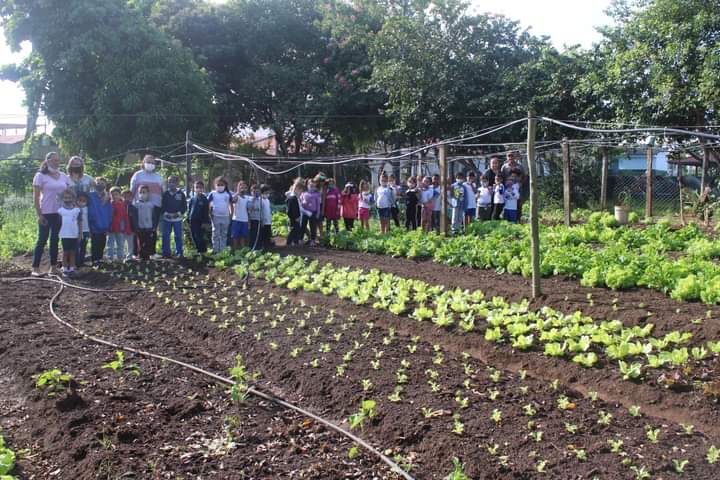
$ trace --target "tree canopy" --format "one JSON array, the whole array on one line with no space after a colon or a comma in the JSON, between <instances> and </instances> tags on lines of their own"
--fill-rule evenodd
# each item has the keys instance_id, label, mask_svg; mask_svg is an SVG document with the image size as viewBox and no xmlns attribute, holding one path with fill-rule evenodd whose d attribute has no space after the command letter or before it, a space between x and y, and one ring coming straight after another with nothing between
<instances>
[{"instance_id":1,"label":"tree canopy","mask_svg":"<svg viewBox=\"0 0 720 480\"><path fill-rule=\"evenodd\" d=\"M31 116L42 110L58 126L54 133L64 145L101 156L148 144L171 143L182 140L186 129L218 145L229 145L240 129L266 127L275 132L281 154L351 152L364 151L379 142L392 146L417 144L517 118L529 111L565 119L653 124L704 124L716 120L720 94L720 0L614 0L609 12L614 23L602 29L603 39L588 50L576 46L558 50L546 38L534 36L506 16L472 13L463 0L231 0L219 4L198 0L8 0L0 8L0 13L9 43L16 48L24 39L32 42L32 55L22 64L3 67L2 77L22 82ZM519 130L495 136L501 141L519 134ZM546 126L540 133L552 137L559 133Z\"/></svg>"}]
</instances>

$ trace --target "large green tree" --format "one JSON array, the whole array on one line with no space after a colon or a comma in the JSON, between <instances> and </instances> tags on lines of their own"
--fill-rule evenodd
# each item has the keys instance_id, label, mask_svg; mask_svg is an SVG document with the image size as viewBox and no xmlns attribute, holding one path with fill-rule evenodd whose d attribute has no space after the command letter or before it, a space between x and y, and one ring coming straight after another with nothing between
<instances>
[{"instance_id":1,"label":"large green tree","mask_svg":"<svg viewBox=\"0 0 720 480\"><path fill-rule=\"evenodd\" d=\"M24 40L32 43L32 54L23 64L4 68L4 77L20 81L25 90L31 118L41 108L56 125L55 135L69 151L83 150L96 158L138 147L183 141L186 129L194 130L196 136L208 138L212 135L215 123L212 101L212 88L204 73L194 61L190 52L155 28L144 18L138 5L122 0L7 0L0 6L0 15L9 45L17 49Z\"/></svg>"}]
</instances>

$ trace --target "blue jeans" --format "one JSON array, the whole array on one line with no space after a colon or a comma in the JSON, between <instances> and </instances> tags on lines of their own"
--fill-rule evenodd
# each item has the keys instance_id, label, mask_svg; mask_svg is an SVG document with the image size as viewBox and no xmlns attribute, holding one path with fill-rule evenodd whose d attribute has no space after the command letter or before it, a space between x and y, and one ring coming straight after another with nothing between
<instances>
[{"instance_id":1,"label":"blue jeans","mask_svg":"<svg viewBox=\"0 0 720 480\"><path fill-rule=\"evenodd\" d=\"M61 218L59 214L42 214L46 221L44 225L38 222L38 239L33 252L33 268L38 268L40 265L45 246L49 237L50 243L49 249L50 261L50 265L53 266L57 265L59 238L59 233L61 225Z\"/></svg>"},{"instance_id":2,"label":"blue jeans","mask_svg":"<svg viewBox=\"0 0 720 480\"><path fill-rule=\"evenodd\" d=\"M180 221L173 222L169 221L164 221L162 224L162 256L171 256L170 243L170 237L171 231L174 232L175 246L175 253L178 257L183 255L183 246L182 242L183 233L182 222Z\"/></svg>"}]
</instances>

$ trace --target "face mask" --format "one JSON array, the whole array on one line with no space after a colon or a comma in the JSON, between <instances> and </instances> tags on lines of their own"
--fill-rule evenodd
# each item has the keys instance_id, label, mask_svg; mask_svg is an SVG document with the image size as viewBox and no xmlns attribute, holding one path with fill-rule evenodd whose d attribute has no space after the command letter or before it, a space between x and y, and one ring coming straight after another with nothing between
<instances>
[{"instance_id":1,"label":"face mask","mask_svg":"<svg viewBox=\"0 0 720 480\"><path fill-rule=\"evenodd\" d=\"M149 197L149 194L147 193L141 193L139 196L140 200L145 201L147 201Z\"/></svg>"},{"instance_id":2,"label":"face mask","mask_svg":"<svg viewBox=\"0 0 720 480\"><path fill-rule=\"evenodd\" d=\"M72 173L81 173L82 171L82 167L78 166L73 166L69 168L69 171Z\"/></svg>"},{"instance_id":3,"label":"face mask","mask_svg":"<svg viewBox=\"0 0 720 480\"><path fill-rule=\"evenodd\" d=\"M311 184L312 185L309 185L308 189L311 193L312 192L316 190L315 185Z\"/></svg>"},{"instance_id":4,"label":"face mask","mask_svg":"<svg viewBox=\"0 0 720 480\"><path fill-rule=\"evenodd\" d=\"M151 172L155 170L155 165L154 163L146 162L144 164L144 168L147 172Z\"/></svg>"},{"instance_id":5,"label":"face mask","mask_svg":"<svg viewBox=\"0 0 720 480\"><path fill-rule=\"evenodd\" d=\"M387 187L388 183L387 185L387 182L382 182L381 185L383 187Z\"/></svg>"},{"instance_id":6,"label":"face mask","mask_svg":"<svg viewBox=\"0 0 720 480\"><path fill-rule=\"evenodd\" d=\"M488 186L488 182L486 181L482 181L481 183L483 187L487 187Z\"/></svg>"},{"instance_id":7,"label":"face mask","mask_svg":"<svg viewBox=\"0 0 720 480\"><path fill-rule=\"evenodd\" d=\"M171 190L169 191L174 192L176 190L177 186L176 184L171 183L169 184L168 185L168 190Z\"/></svg>"},{"instance_id":8,"label":"face mask","mask_svg":"<svg viewBox=\"0 0 720 480\"><path fill-rule=\"evenodd\" d=\"M105 185L101 184L97 184L95 187L96 192L101 193L103 193L105 190Z\"/></svg>"},{"instance_id":9,"label":"face mask","mask_svg":"<svg viewBox=\"0 0 720 480\"><path fill-rule=\"evenodd\" d=\"M54 167L49 164L47 166L49 172L54 174L58 172L58 168Z\"/></svg>"},{"instance_id":10,"label":"face mask","mask_svg":"<svg viewBox=\"0 0 720 480\"><path fill-rule=\"evenodd\" d=\"M225 187L223 186L216 186L216 191L217 191L221 193L225 191Z\"/></svg>"}]
</instances>

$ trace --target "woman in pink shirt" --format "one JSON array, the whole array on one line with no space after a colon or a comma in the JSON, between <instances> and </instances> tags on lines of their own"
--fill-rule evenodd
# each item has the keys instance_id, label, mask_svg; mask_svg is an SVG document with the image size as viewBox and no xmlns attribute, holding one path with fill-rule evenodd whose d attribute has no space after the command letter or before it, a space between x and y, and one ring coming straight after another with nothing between
<instances>
[{"instance_id":1,"label":"woman in pink shirt","mask_svg":"<svg viewBox=\"0 0 720 480\"><path fill-rule=\"evenodd\" d=\"M45 275L40 270L40 265L45 247L49 237L50 243L49 251L50 259L50 274L56 270L58 255L59 233L61 225L61 218L58 211L62 204L62 194L70 185L70 181L66 174L59 171L60 157L56 152L49 152L32 181L33 189L34 204L38 219L38 239L34 249L31 276L38 276Z\"/></svg>"}]
</instances>

